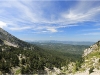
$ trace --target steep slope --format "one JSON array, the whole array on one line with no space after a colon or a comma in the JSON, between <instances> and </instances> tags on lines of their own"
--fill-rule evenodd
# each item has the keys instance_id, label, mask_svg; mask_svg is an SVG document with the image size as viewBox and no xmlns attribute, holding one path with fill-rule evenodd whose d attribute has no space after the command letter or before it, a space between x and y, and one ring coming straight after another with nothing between
<instances>
[{"instance_id":1,"label":"steep slope","mask_svg":"<svg viewBox=\"0 0 100 75\"><path fill-rule=\"evenodd\" d=\"M100 75L100 41L98 41L98 42L91 46L87 49L84 50L84 53L82 57L82 63L81 63L79 67L78 65L79 70L75 72L77 73L73 74L74 75Z\"/></svg>"},{"instance_id":2,"label":"steep slope","mask_svg":"<svg viewBox=\"0 0 100 75\"><path fill-rule=\"evenodd\" d=\"M63 73L66 75L100 75L100 41L97 42L88 48L84 50L84 54L82 56L81 60L74 62L70 62L67 67L65 67L67 66L63 67L62 72Z\"/></svg>"},{"instance_id":3,"label":"steep slope","mask_svg":"<svg viewBox=\"0 0 100 75\"><path fill-rule=\"evenodd\" d=\"M0 75L5 74L3 75L10 74L15 74L13 75L17 74L15 75L22 74L45 74L48 72L44 69L49 69L54 71L55 67L59 69L67 63L65 62L70 63L68 62L73 61L73 58L69 56L67 59L67 62L66 59L62 56L64 55L60 56L58 55L61 54L56 51L54 52L47 50L43 50L43 49L38 47L35 45L30 44L21 40L10 34L4 30L0 28Z\"/></svg>"},{"instance_id":4,"label":"steep slope","mask_svg":"<svg viewBox=\"0 0 100 75\"><path fill-rule=\"evenodd\" d=\"M30 44L23 41L17 38L6 31L1 28L0 29L0 41L3 41L1 42L0 43L1 44L5 43L3 44L11 46L16 47L30 47Z\"/></svg>"},{"instance_id":5,"label":"steep slope","mask_svg":"<svg viewBox=\"0 0 100 75\"><path fill-rule=\"evenodd\" d=\"M83 57L84 61L82 65L82 69L89 70L89 73L96 72L94 71L99 71L99 75L100 73L100 41L98 41L98 42L91 46L89 47L91 48L86 49L84 52Z\"/></svg>"}]
</instances>

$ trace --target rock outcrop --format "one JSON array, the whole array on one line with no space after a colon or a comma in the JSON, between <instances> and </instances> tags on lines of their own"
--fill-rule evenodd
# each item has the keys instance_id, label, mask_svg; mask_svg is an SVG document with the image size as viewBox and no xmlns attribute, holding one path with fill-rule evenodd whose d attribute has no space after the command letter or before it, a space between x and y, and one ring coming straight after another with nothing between
<instances>
[{"instance_id":1,"label":"rock outcrop","mask_svg":"<svg viewBox=\"0 0 100 75\"><path fill-rule=\"evenodd\" d=\"M86 56L93 51L93 50L98 49L98 45L97 44L93 44L95 45L90 46L90 48L84 50L83 58L85 56Z\"/></svg>"},{"instance_id":2,"label":"rock outcrop","mask_svg":"<svg viewBox=\"0 0 100 75\"><path fill-rule=\"evenodd\" d=\"M81 65L80 69L80 73L77 73L74 75L100 75L100 41L98 41L98 42L91 46L90 47L90 48L84 50L84 52L83 56L82 56L84 60L82 64ZM86 73L87 73L88 74L86 74Z\"/></svg>"}]
</instances>

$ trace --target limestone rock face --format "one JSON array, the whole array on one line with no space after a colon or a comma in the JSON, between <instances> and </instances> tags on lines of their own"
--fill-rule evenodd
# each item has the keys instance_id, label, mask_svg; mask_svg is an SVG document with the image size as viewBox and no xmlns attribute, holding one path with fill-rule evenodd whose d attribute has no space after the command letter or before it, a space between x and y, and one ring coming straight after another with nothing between
<instances>
[{"instance_id":1,"label":"limestone rock face","mask_svg":"<svg viewBox=\"0 0 100 75\"><path fill-rule=\"evenodd\" d=\"M90 46L90 48L84 50L83 58L85 56L86 56L93 51L93 50L98 49L98 45L97 44L93 44L95 45Z\"/></svg>"},{"instance_id":2,"label":"limestone rock face","mask_svg":"<svg viewBox=\"0 0 100 75\"><path fill-rule=\"evenodd\" d=\"M91 46L87 49L84 50L84 52L83 56L82 56L84 60L81 66L81 69L85 69L83 70L86 71L86 70L90 73L88 74L87 75L100 75L100 41L98 41L98 42ZM77 75L86 75L85 73L85 71L83 74L81 73L79 74L75 74Z\"/></svg>"}]
</instances>

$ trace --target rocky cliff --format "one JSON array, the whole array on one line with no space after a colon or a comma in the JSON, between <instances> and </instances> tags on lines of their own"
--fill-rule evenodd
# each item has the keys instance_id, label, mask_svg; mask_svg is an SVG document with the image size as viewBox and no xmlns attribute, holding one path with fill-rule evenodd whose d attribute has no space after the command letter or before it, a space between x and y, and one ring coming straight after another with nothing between
<instances>
[{"instance_id":1,"label":"rocky cliff","mask_svg":"<svg viewBox=\"0 0 100 75\"><path fill-rule=\"evenodd\" d=\"M83 57L83 61L81 65L80 70L77 72L75 72L77 73L73 75L100 75L100 41L98 41L98 42L91 46L87 49L84 50L84 53L82 57Z\"/></svg>"},{"instance_id":2,"label":"rocky cliff","mask_svg":"<svg viewBox=\"0 0 100 75\"><path fill-rule=\"evenodd\" d=\"M64 75L100 75L100 41L97 42L88 48L84 50L84 52L82 56L81 63L80 61L74 62L70 62L69 66L67 67L63 67L62 72L66 74Z\"/></svg>"}]
</instances>

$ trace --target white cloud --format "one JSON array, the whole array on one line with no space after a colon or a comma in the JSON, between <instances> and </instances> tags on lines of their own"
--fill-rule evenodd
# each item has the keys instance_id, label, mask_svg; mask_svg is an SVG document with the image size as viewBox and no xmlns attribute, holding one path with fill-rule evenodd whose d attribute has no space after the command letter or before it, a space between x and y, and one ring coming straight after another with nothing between
<instances>
[{"instance_id":1,"label":"white cloud","mask_svg":"<svg viewBox=\"0 0 100 75\"><path fill-rule=\"evenodd\" d=\"M62 17L65 18L66 21L69 21L70 23L73 23L74 22L74 23L78 23L78 22L92 21L96 19L94 17L97 16L100 13L100 7L96 7L96 8L91 8L87 11L84 10L84 12L82 12L80 11L80 12L76 12L77 11L77 8L76 8L76 11L73 11L73 9L69 11L69 13L64 13L64 14L62 14ZM78 10L79 11L79 10ZM85 12L85 13L84 13Z\"/></svg>"},{"instance_id":2,"label":"white cloud","mask_svg":"<svg viewBox=\"0 0 100 75\"><path fill-rule=\"evenodd\" d=\"M41 1L39 2L34 1L34 2L31 0L26 1L22 0L18 1L20 0L15 0L13 1L5 1L0 3L0 8L1 10L2 8L2 13L0 9L0 21L1 20L5 22L10 22L9 23L9 24L8 28L12 30L19 30L17 31L21 30L32 29L38 32L59 32L58 29L59 28L75 26L79 26L76 24L80 22L90 21L94 21L96 19L95 16L97 16L100 12L100 6L92 7L93 3L89 3L84 1L84 2L81 1L77 4L71 8L68 9L70 9L68 12L68 10L64 12L61 13L57 12L61 15L51 14L51 18L49 18L49 19L45 17L47 14L45 16L45 11L42 9L47 9L50 4L51 4L52 7L52 3L48 2L46 3ZM8 23L7 24L3 24L1 25L0 23L0 27L4 27L7 26ZM53 19L56 17L57 15L57 19ZM9 12L7 11L12 10Z\"/></svg>"},{"instance_id":3,"label":"white cloud","mask_svg":"<svg viewBox=\"0 0 100 75\"><path fill-rule=\"evenodd\" d=\"M16 31L22 30L31 29L31 27L16 27L12 28L9 29L13 30L17 30Z\"/></svg>"},{"instance_id":4,"label":"white cloud","mask_svg":"<svg viewBox=\"0 0 100 75\"><path fill-rule=\"evenodd\" d=\"M63 14L62 16L67 19L72 20L76 20L77 19L79 15L78 15L74 13L70 10L71 11L67 14Z\"/></svg>"},{"instance_id":5,"label":"white cloud","mask_svg":"<svg viewBox=\"0 0 100 75\"><path fill-rule=\"evenodd\" d=\"M58 32L56 29L52 28L48 28L47 30L51 32Z\"/></svg>"},{"instance_id":6,"label":"white cloud","mask_svg":"<svg viewBox=\"0 0 100 75\"><path fill-rule=\"evenodd\" d=\"M2 28L7 26L7 24L5 22L1 21L0 22L0 27Z\"/></svg>"},{"instance_id":7,"label":"white cloud","mask_svg":"<svg viewBox=\"0 0 100 75\"><path fill-rule=\"evenodd\" d=\"M47 31L41 31L44 33L49 32Z\"/></svg>"},{"instance_id":8,"label":"white cloud","mask_svg":"<svg viewBox=\"0 0 100 75\"><path fill-rule=\"evenodd\" d=\"M84 22L89 21L95 21L93 22L100 21L98 19L98 15L100 15L100 5L95 5L98 3L94 3L97 1L87 1L89 2L85 1L79 1L78 3L65 12L62 13L62 17L65 22L66 26L69 24L74 24L75 22L75 24Z\"/></svg>"}]
</instances>

